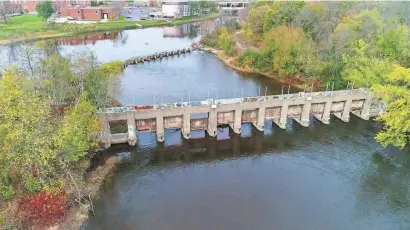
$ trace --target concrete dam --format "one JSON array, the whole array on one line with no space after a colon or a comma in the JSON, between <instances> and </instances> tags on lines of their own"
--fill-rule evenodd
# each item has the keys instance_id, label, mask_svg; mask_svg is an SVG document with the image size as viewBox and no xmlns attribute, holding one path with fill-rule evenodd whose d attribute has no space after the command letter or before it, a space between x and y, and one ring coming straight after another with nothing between
<instances>
[{"instance_id":1,"label":"concrete dam","mask_svg":"<svg viewBox=\"0 0 410 230\"><path fill-rule=\"evenodd\" d=\"M229 126L237 134L241 134L241 123L252 123L257 130L263 131L265 120L272 120L279 128L286 129L287 118L292 118L302 126L308 127L311 116L325 124L329 124L331 114L345 122L349 121L351 113L365 120L384 114L384 106L377 101L368 89L361 88L360 89L333 91L291 94L225 99L210 99L202 101L185 102L140 106L131 105L124 107L109 108L99 112L102 126L102 131L100 135L100 141L103 147L107 148L114 144L127 143L133 147L137 142L137 132L155 131L158 142L164 142L164 129L180 129L185 139L189 139L191 131L205 130L210 137L217 137L217 126ZM111 133L110 123L119 121L126 121L128 128L128 133ZM205 114L205 118L190 118L194 114Z\"/></svg>"}]
</instances>

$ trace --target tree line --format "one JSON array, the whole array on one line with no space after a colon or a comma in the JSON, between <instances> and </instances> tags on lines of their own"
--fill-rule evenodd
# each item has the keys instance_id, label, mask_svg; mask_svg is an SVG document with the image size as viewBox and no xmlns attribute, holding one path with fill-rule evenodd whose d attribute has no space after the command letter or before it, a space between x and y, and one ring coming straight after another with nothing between
<instances>
[{"instance_id":1,"label":"tree line","mask_svg":"<svg viewBox=\"0 0 410 230\"><path fill-rule=\"evenodd\" d=\"M284 79L291 83L302 84L308 82L315 82L321 88L334 84L335 89L343 89L348 84L358 87L369 87L387 103L387 113L377 119L385 124L384 129L375 138L385 146L390 144L402 148L410 143L410 133L410 51L409 33L410 15L410 3L406 2L313 2L297 1L275 2L258 1L244 14L239 14L242 20L239 41L236 30L228 27L220 28L214 33L203 38L202 41L207 45L223 50L226 55L235 57L239 66L261 72L267 73L280 79ZM239 42L253 49L240 50L235 46L235 42Z\"/></svg>"}]
</instances>

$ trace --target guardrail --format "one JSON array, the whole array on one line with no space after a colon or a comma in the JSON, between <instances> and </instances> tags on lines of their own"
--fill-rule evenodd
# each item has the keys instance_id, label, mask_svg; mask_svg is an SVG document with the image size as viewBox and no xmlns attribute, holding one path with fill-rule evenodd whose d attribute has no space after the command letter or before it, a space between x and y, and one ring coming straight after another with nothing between
<instances>
[{"instance_id":1,"label":"guardrail","mask_svg":"<svg viewBox=\"0 0 410 230\"><path fill-rule=\"evenodd\" d=\"M370 91L364 88L358 88L360 89L344 90L333 91L313 92L302 92L291 94L272 95L266 96L259 96L239 98L219 99L209 99L201 101L180 102L168 103L149 105L129 105L122 107L116 107L108 108L100 112L117 113L122 113L128 111L154 110L157 110L173 108L188 107L205 106L223 104L230 104L259 101L272 100L288 99L295 98L310 98L321 96L342 95L358 93L369 93Z\"/></svg>"}]
</instances>

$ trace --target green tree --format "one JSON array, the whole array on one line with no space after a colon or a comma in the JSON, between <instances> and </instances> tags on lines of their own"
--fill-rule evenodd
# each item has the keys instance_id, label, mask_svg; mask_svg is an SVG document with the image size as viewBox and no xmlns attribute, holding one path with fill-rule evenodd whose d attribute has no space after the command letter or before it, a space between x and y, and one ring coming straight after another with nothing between
<instances>
[{"instance_id":1,"label":"green tree","mask_svg":"<svg viewBox=\"0 0 410 230\"><path fill-rule=\"evenodd\" d=\"M401 65L410 66L409 59L409 42L408 40L409 36L408 29L405 25L400 25L394 28L390 28L387 32L380 36L379 41L378 39L377 45L378 53L391 60L400 63Z\"/></svg>"},{"instance_id":2,"label":"green tree","mask_svg":"<svg viewBox=\"0 0 410 230\"><path fill-rule=\"evenodd\" d=\"M13 171L14 177L21 178L22 184L30 185L39 184L32 181L35 180L38 182L46 181L53 170L53 162L56 156L53 150L50 136L53 132L53 127L51 123L50 103L40 98L34 90L33 85L25 79L17 69L13 67L5 71L0 81L0 128L2 137L0 141L0 170L3 177L0 187L7 189L2 191L8 193L12 182L9 177L11 171ZM31 187L28 187L29 192Z\"/></svg>"},{"instance_id":3,"label":"green tree","mask_svg":"<svg viewBox=\"0 0 410 230\"><path fill-rule=\"evenodd\" d=\"M273 23L272 18L275 13L275 11L271 6L267 5L262 5L251 9L249 12L244 25L243 29L244 33L253 39L253 40L258 41L262 40L263 36L263 33L269 31L269 30L273 25Z\"/></svg>"},{"instance_id":4,"label":"green tree","mask_svg":"<svg viewBox=\"0 0 410 230\"><path fill-rule=\"evenodd\" d=\"M344 80L352 82L355 86L359 87L363 87L370 86L373 84L379 84L383 82L386 76L391 70L391 63L384 59L379 59L372 57L366 56L366 52L369 46L362 40L358 40L354 41L350 47L353 53L350 55L344 54L343 59L344 67L342 73Z\"/></svg>"},{"instance_id":5,"label":"green tree","mask_svg":"<svg viewBox=\"0 0 410 230\"><path fill-rule=\"evenodd\" d=\"M376 140L384 146L391 145L401 148L403 148L410 143L410 73L410 69L398 65L394 65L393 71L387 75L385 83L380 84L376 84L372 87L372 91L381 96L383 101L388 104L385 114L376 119L384 123L384 129L376 135Z\"/></svg>"},{"instance_id":6,"label":"green tree","mask_svg":"<svg viewBox=\"0 0 410 230\"><path fill-rule=\"evenodd\" d=\"M325 10L325 5L321 4L322 3L319 3L315 4L311 4L305 5L295 17L295 19L293 23L294 26L303 28L304 32L311 35L314 40L315 40L320 37L321 34L326 32L325 28L321 27L320 22L321 24L324 20L323 19L327 16L327 12ZM329 25L329 23L326 24Z\"/></svg>"},{"instance_id":7,"label":"green tree","mask_svg":"<svg viewBox=\"0 0 410 230\"><path fill-rule=\"evenodd\" d=\"M67 164L71 164L77 162L84 157L88 150L97 147L97 143L95 138L100 130L99 121L96 114L96 108L89 103L85 94L82 94L78 103L67 111L60 125L54 140L56 147L59 151L60 160Z\"/></svg>"},{"instance_id":8,"label":"green tree","mask_svg":"<svg viewBox=\"0 0 410 230\"><path fill-rule=\"evenodd\" d=\"M217 31L217 36L218 44L219 48L223 50L227 55L232 54L235 50L235 45L236 45L231 32L225 27L219 27Z\"/></svg>"},{"instance_id":9,"label":"green tree","mask_svg":"<svg viewBox=\"0 0 410 230\"><path fill-rule=\"evenodd\" d=\"M48 58L41 59L40 72L44 79L42 84L44 89L43 93L49 98L51 98L54 107L58 108L73 102L79 94L79 91L77 85L77 77L72 71L72 66L70 58L61 56L57 53L52 53Z\"/></svg>"},{"instance_id":10,"label":"green tree","mask_svg":"<svg viewBox=\"0 0 410 230\"><path fill-rule=\"evenodd\" d=\"M286 25L290 26L293 22L295 18L295 17L303 7L304 7L305 3L304 1L290 1L288 2L275 2L271 5L275 12L276 11L272 20L273 20L273 25Z\"/></svg>"},{"instance_id":11,"label":"green tree","mask_svg":"<svg viewBox=\"0 0 410 230\"><path fill-rule=\"evenodd\" d=\"M357 15L350 17L346 16L342 19L342 23L338 24L333 33L331 37L332 41L336 48L343 52L349 51L345 48L349 48L350 44L356 40L363 40L367 44L368 44L370 49L366 50L370 53L373 53L375 49L377 39L382 32L384 27L383 21L380 14L377 10L364 10Z\"/></svg>"},{"instance_id":12,"label":"green tree","mask_svg":"<svg viewBox=\"0 0 410 230\"><path fill-rule=\"evenodd\" d=\"M265 67L267 70L275 72L280 76L282 76L304 72L309 69L309 73L318 72L311 68L313 63L319 64L317 59L314 54L315 45L304 33L302 29L290 27L283 25L272 29L267 33L265 35L262 45L261 54L269 61L270 65Z\"/></svg>"},{"instance_id":13,"label":"green tree","mask_svg":"<svg viewBox=\"0 0 410 230\"><path fill-rule=\"evenodd\" d=\"M124 67L123 66L123 62L121 61L112 61L114 62L109 62L101 64L99 67L99 71L103 73L103 74L110 75L117 75L123 72Z\"/></svg>"},{"instance_id":14,"label":"green tree","mask_svg":"<svg viewBox=\"0 0 410 230\"><path fill-rule=\"evenodd\" d=\"M39 16L43 17L44 19L48 19L55 11L52 6L52 5L51 1L43 1L45 2L38 3L36 6L36 11L37 11Z\"/></svg>"},{"instance_id":15,"label":"green tree","mask_svg":"<svg viewBox=\"0 0 410 230\"><path fill-rule=\"evenodd\" d=\"M88 72L84 80L84 91L87 92L87 97L89 102L98 109L108 107L112 105L112 99L119 95L121 86L121 81L119 75L123 70L123 63L120 61L115 61L113 62L105 63L99 66L99 67Z\"/></svg>"}]
</instances>

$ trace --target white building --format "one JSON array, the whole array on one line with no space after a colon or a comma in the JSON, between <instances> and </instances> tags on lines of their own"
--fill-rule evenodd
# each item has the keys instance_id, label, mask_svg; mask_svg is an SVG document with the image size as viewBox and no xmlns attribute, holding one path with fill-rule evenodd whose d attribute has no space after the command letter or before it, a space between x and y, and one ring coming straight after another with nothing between
<instances>
[{"instance_id":1,"label":"white building","mask_svg":"<svg viewBox=\"0 0 410 230\"><path fill-rule=\"evenodd\" d=\"M189 16L189 11L188 0L163 0L162 3L162 13L163 17L173 18L176 17L176 18L181 17Z\"/></svg>"}]
</instances>

